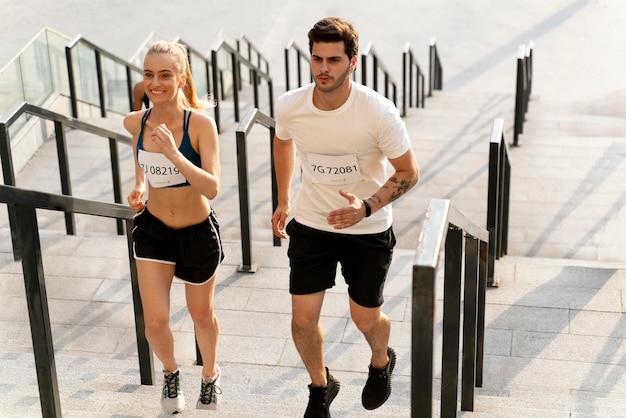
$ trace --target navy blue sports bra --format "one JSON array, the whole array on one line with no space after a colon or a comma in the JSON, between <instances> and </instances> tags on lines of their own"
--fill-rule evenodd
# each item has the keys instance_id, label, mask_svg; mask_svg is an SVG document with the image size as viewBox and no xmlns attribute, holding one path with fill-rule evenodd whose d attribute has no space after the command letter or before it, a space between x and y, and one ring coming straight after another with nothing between
<instances>
[{"instance_id":1,"label":"navy blue sports bra","mask_svg":"<svg viewBox=\"0 0 626 418\"><path fill-rule=\"evenodd\" d=\"M180 174L175 166L160 153L152 153L144 150L143 145L143 138L144 128L152 108L150 108L143 114L141 129L138 137L137 146L137 159L148 180L153 187L178 187L190 185L186 179ZM188 131L189 122L192 112L184 109L183 131L183 135L179 150L188 160L198 167L201 167L201 160L200 156L192 147ZM144 161L148 159L149 163Z\"/></svg>"}]
</instances>

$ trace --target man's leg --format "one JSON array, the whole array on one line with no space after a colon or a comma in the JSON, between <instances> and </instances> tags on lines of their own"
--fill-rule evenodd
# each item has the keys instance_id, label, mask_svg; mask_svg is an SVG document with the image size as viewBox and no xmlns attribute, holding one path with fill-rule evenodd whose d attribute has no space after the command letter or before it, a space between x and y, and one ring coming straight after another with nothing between
<instances>
[{"instance_id":1,"label":"man's leg","mask_svg":"<svg viewBox=\"0 0 626 418\"><path fill-rule=\"evenodd\" d=\"M358 329L362 332L372 351L371 365L376 368L381 368L385 366L389 360L387 352L390 334L390 320L382 311L381 307L372 308L364 307L359 305L350 298L350 307L352 319Z\"/></svg>"},{"instance_id":2,"label":"man's leg","mask_svg":"<svg viewBox=\"0 0 626 418\"><path fill-rule=\"evenodd\" d=\"M317 387L321 387L326 386L327 381L326 372L324 364L323 345L324 338L322 329L319 321L321 309L325 293L326 292L323 291L312 294L306 295L292 295L292 337L297 350L311 378L312 386Z\"/></svg>"},{"instance_id":3,"label":"man's leg","mask_svg":"<svg viewBox=\"0 0 626 418\"><path fill-rule=\"evenodd\" d=\"M383 314L380 307L376 308L367 308L360 306L351 300L351 315L357 327L364 335L372 350L372 354L367 381L362 393L362 403L364 407L369 410L375 409L384 404L391 394L392 386L392 381L391 377L396 361L396 355L393 349L388 346L390 333L390 322L387 316Z\"/></svg>"},{"instance_id":4,"label":"man's leg","mask_svg":"<svg viewBox=\"0 0 626 418\"><path fill-rule=\"evenodd\" d=\"M340 382L335 379L324 365L323 344L323 332L319 321L325 290L309 295L292 295L292 307L293 311L292 326L292 333L294 342L311 378L311 383L309 387L309 401L304 416L306 418L323 418L330 417L329 407L340 390Z\"/></svg>"}]
</instances>

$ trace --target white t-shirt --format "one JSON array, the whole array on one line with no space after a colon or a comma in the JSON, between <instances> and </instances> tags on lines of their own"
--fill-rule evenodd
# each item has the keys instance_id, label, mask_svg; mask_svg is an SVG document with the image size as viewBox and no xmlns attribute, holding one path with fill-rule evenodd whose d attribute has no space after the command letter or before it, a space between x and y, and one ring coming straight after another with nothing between
<instances>
[{"instance_id":1,"label":"white t-shirt","mask_svg":"<svg viewBox=\"0 0 626 418\"><path fill-rule=\"evenodd\" d=\"M294 218L300 223L319 230L349 234L365 234L386 231L392 224L392 205L387 205L350 228L335 230L326 220L329 211L347 206L347 200L339 194L339 189L351 193L364 200L376 192L388 180L387 159L399 158L412 147L405 125L395 105L383 96L368 87L352 82L349 99L340 108L330 111L319 110L313 104L314 83L285 93L278 98L276 105L276 136L282 140L294 139L302 171L302 185L294 206Z\"/></svg>"}]
</instances>

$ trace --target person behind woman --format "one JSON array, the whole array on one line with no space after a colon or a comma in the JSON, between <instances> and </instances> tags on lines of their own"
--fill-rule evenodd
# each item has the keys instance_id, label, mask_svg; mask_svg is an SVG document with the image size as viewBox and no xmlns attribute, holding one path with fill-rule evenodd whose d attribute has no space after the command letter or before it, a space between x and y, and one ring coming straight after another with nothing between
<instances>
[{"instance_id":1,"label":"person behind woman","mask_svg":"<svg viewBox=\"0 0 626 418\"><path fill-rule=\"evenodd\" d=\"M133 91L132 107L132 111L137 111L142 109L142 107L149 108L150 106L150 102L147 94L144 87L144 81L142 80L135 84Z\"/></svg>"},{"instance_id":2,"label":"person behind woman","mask_svg":"<svg viewBox=\"0 0 626 418\"><path fill-rule=\"evenodd\" d=\"M218 195L220 180L220 170L217 129L213 119L200 111L210 104L198 99L184 47L179 44L161 41L152 45L144 58L144 89L152 104L150 109L131 112L124 118L124 126L132 134L136 175L135 185L128 197L129 208L139 212L134 216L133 249L137 265L139 287L145 318L146 336L156 355L163 364L164 380L161 402L163 409L170 414L184 410L185 402L180 386L180 369L174 355L173 335L169 325L170 315L170 291L174 276L184 282L187 307L195 326L196 338L203 361L201 389L197 407L203 409L215 409L220 401L220 370L216 360L218 346L219 326L214 310L214 295L217 269L223 258L218 224L209 202Z\"/></svg>"}]
</instances>

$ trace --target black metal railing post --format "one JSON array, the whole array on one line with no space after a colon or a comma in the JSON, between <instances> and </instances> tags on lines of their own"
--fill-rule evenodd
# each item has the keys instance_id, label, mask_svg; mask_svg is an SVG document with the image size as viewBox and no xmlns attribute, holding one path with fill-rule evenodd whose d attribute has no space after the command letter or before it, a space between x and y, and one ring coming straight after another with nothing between
<instances>
[{"instance_id":1,"label":"black metal railing post","mask_svg":"<svg viewBox=\"0 0 626 418\"><path fill-rule=\"evenodd\" d=\"M508 150L503 131L503 119L495 118L493 124L490 140L489 157L487 211L487 228L490 236L490 240L487 277L489 286L498 286L497 281L494 276L495 261L507 253L510 188L510 163Z\"/></svg>"},{"instance_id":2,"label":"black metal railing post","mask_svg":"<svg viewBox=\"0 0 626 418\"><path fill-rule=\"evenodd\" d=\"M95 55L96 71L98 90L99 103L101 116L103 118L107 118L106 100L106 96L105 91L103 74L101 58L101 53L99 49L95 49L94 52Z\"/></svg>"},{"instance_id":3,"label":"black metal railing post","mask_svg":"<svg viewBox=\"0 0 626 418\"><path fill-rule=\"evenodd\" d=\"M54 120L57 156L59 166L60 178L62 194L68 196L72 196L69 162L69 155L68 155L64 124L58 120ZM75 215L71 212L65 212L66 233L69 235L74 235L76 231Z\"/></svg>"},{"instance_id":4,"label":"black metal railing post","mask_svg":"<svg viewBox=\"0 0 626 418\"><path fill-rule=\"evenodd\" d=\"M272 204L272 215L276 209L278 205L278 193L276 172L275 168L274 147L275 127L270 125L269 129L269 133L270 151L271 155L270 159L271 175L271 182ZM273 234L273 246L281 246L281 239Z\"/></svg>"},{"instance_id":5,"label":"black metal railing post","mask_svg":"<svg viewBox=\"0 0 626 418\"><path fill-rule=\"evenodd\" d=\"M409 107L413 107L413 95L415 92L415 107L424 107L424 84L425 86L424 76L416 60L409 43L406 43L404 48L402 62L402 117L406 116Z\"/></svg>"},{"instance_id":6,"label":"black metal railing post","mask_svg":"<svg viewBox=\"0 0 626 418\"><path fill-rule=\"evenodd\" d=\"M134 91L134 84L132 78L132 73L130 67L126 66L126 77L127 91L128 97L129 111L133 111Z\"/></svg>"},{"instance_id":7,"label":"black metal railing post","mask_svg":"<svg viewBox=\"0 0 626 418\"><path fill-rule=\"evenodd\" d=\"M135 323L136 341L138 353L138 359L140 375L140 380L142 385L153 385L155 380L154 371L154 363L152 350L147 340L145 333L145 319L139 289L137 267L133 252L133 245L132 232L134 223L132 218L126 220L126 232L129 261L131 286Z\"/></svg>"},{"instance_id":8,"label":"black metal railing post","mask_svg":"<svg viewBox=\"0 0 626 418\"><path fill-rule=\"evenodd\" d=\"M218 52L215 48L211 52L211 60L213 67L212 77L213 95L212 97L214 105L214 118L216 125L217 131L221 133L221 122L220 101L223 97L224 92L219 90L223 87L223 83L220 82L220 74L218 64Z\"/></svg>"},{"instance_id":9,"label":"black metal railing post","mask_svg":"<svg viewBox=\"0 0 626 418\"><path fill-rule=\"evenodd\" d=\"M519 141L518 136L523 133L523 126L525 118L525 98L526 94L525 75L526 69L524 61L525 55L525 46L523 45L519 47L517 59L516 88L514 123L514 136L513 145L517 146Z\"/></svg>"},{"instance_id":10,"label":"black metal railing post","mask_svg":"<svg viewBox=\"0 0 626 418\"><path fill-rule=\"evenodd\" d=\"M234 107L234 118L235 122L240 122L240 112L239 93L241 86L240 71L238 54L231 52L230 55L231 59L231 63L233 70L233 87L232 91Z\"/></svg>"},{"instance_id":11,"label":"black metal railing post","mask_svg":"<svg viewBox=\"0 0 626 418\"><path fill-rule=\"evenodd\" d=\"M515 106L514 123L514 133L513 146L519 146L519 135L523 133L523 127L528 109L530 99L532 84L532 48L533 44L531 40L528 46L524 45L520 45L518 49L517 61L516 84Z\"/></svg>"},{"instance_id":12,"label":"black metal railing post","mask_svg":"<svg viewBox=\"0 0 626 418\"><path fill-rule=\"evenodd\" d=\"M72 117L77 118L78 116L78 102L75 75L73 63L72 50L74 43L75 45L76 40L73 40L70 44L65 47L65 51L68 74L69 91L70 95L71 113Z\"/></svg>"},{"instance_id":13,"label":"black metal railing post","mask_svg":"<svg viewBox=\"0 0 626 418\"><path fill-rule=\"evenodd\" d=\"M35 207L17 206L16 210L18 235L20 243L22 263L33 347L39 390L42 418L58 418L62 416L56 368L46 288L45 284L40 242L36 216Z\"/></svg>"},{"instance_id":14,"label":"black metal railing post","mask_svg":"<svg viewBox=\"0 0 626 418\"><path fill-rule=\"evenodd\" d=\"M529 40L528 47L526 53L526 58L525 63L526 61L527 96L526 100L529 102L532 91L533 66L533 56L534 42Z\"/></svg>"},{"instance_id":15,"label":"black metal railing post","mask_svg":"<svg viewBox=\"0 0 626 418\"><path fill-rule=\"evenodd\" d=\"M9 131L7 123L3 122L0 125L0 160L2 167L4 185L16 186L15 172L12 154ZM17 261L21 259L19 246L19 240L17 236L17 223L15 209L13 206L9 205L7 207L10 232L12 243L14 261Z\"/></svg>"},{"instance_id":16,"label":"black metal railing post","mask_svg":"<svg viewBox=\"0 0 626 418\"><path fill-rule=\"evenodd\" d=\"M412 105L412 93L411 95L412 79L411 77L412 73L412 68L409 66L407 69L407 64L409 61L409 55L405 48L402 58L402 108L401 112L402 117L406 117L408 106ZM407 89L410 92L407 96Z\"/></svg>"},{"instance_id":17,"label":"black metal railing post","mask_svg":"<svg viewBox=\"0 0 626 418\"><path fill-rule=\"evenodd\" d=\"M445 253L443 310L441 388L440 418L453 418L457 417L460 343L460 331L463 336L461 396L461 410L473 410L474 396L474 386L482 385L486 263L489 241L489 233L466 216L453 208L447 200L431 199L428 207L417 247L413 269L412 320L411 418L431 418L433 414L433 371L435 315L435 294L439 261ZM464 289L464 296L462 301L460 289ZM463 316L460 312L463 305ZM463 322L461 331L461 317Z\"/></svg>"},{"instance_id":18,"label":"black metal railing post","mask_svg":"<svg viewBox=\"0 0 626 418\"><path fill-rule=\"evenodd\" d=\"M242 249L242 263L237 271L250 272L256 272L257 266L252 265L252 250L251 239L249 187L248 166L246 146L246 132L238 130L236 134L237 163L238 171L238 180L239 200L240 218Z\"/></svg>"},{"instance_id":19,"label":"black metal railing post","mask_svg":"<svg viewBox=\"0 0 626 418\"><path fill-rule=\"evenodd\" d=\"M459 358L459 330L461 326L460 320L461 292L462 279L463 231L455 226L449 226L445 243L444 297L443 318L442 364L441 381L441 418L456 417Z\"/></svg>"},{"instance_id":20,"label":"black metal railing post","mask_svg":"<svg viewBox=\"0 0 626 418\"><path fill-rule=\"evenodd\" d=\"M433 91L438 90L442 90L443 86L443 70L440 58L438 52L435 38L432 38L429 47L429 88L428 97L432 96Z\"/></svg>"},{"instance_id":21,"label":"black metal railing post","mask_svg":"<svg viewBox=\"0 0 626 418\"><path fill-rule=\"evenodd\" d=\"M478 324L478 311L479 289L480 285L479 274L480 243L478 239L470 236L465 236L465 275L463 305L463 336L462 354L461 401L461 410L466 411L472 411L474 408L474 398L476 381Z\"/></svg>"},{"instance_id":22,"label":"black metal railing post","mask_svg":"<svg viewBox=\"0 0 626 418\"><path fill-rule=\"evenodd\" d=\"M272 211L277 207L277 190L276 179L274 169L273 146L273 141L275 126L275 121L270 117L264 114L257 109L251 109L239 125L236 132L238 178L240 219L242 254L242 263L238 270L244 272L249 272L254 273L258 267L253 265L250 214L249 184L247 150L246 149L247 137L254 124L258 123L269 129L270 138L271 164L271 170ZM277 237L273 236L273 246L280 246L282 241Z\"/></svg>"},{"instance_id":23,"label":"black metal railing post","mask_svg":"<svg viewBox=\"0 0 626 418\"><path fill-rule=\"evenodd\" d=\"M122 190L121 183L122 185L122 179L120 165L118 146L118 142L113 138L109 138L109 151L111 166L113 189L114 199L115 203L123 203ZM117 227L117 231L118 235L124 235L124 221L120 219L116 219Z\"/></svg>"},{"instance_id":24,"label":"black metal railing post","mask_svg":"<svg viewBox=\"0 0 626 418\"><path fill-rule=\"evenodd\" d=\"M477 306L477 316L476 320L477 324L476 337L476 379L475 381L476 387L482 387L483 383L484 352L485 322L486 295L487 279L487 271L489 247L489 243L481 240L479 244L479 259L478 263L479 273L479 280Z\"/></svg>"},{"instance_id":25,"label":"black metal railing post","mask_svg":"<svg viewBox=\"0 0 626 418\"><path fill-rule=\"evenodd\" d=\"M412 319L411 382L411 418L426 417L432 417L433 390L434 344L434 326L436 269L431 266L424 266L417 261L413 267L412 302Z\"/></svg>"}]
</instances>

